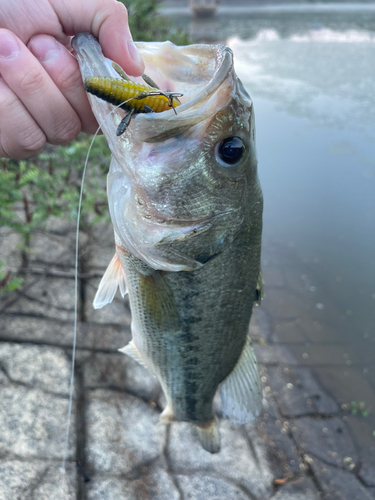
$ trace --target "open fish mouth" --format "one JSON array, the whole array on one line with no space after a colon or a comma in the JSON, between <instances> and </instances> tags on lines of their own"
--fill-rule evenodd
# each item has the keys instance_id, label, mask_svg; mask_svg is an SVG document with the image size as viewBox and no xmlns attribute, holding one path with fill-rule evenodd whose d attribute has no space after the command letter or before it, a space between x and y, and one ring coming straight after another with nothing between
<instances>
[{"instance_id":1,"label":"open fish mouth","mask_svg":"<svg viewBox=\"0 0 375 500\"><path fill-rule=\"evenodd\" d=\"M163 91L183 94L177 108L159 112L136 114L125 133L118 138L116 132L124 116L124 111L93 95L89 95L93 111L112 151L112 160L107 182L109 208L118 244L152 268L165 271L190 271L200 267L202 262L215 255L234 237L242 223L243 217L240 205L247 185L245 164L248 152L254 150L244 145L251 140L249 130L252 113L251 99L244 91L234 71L232 51L224 45L192 45L179 47L169 42L137 42L137 46L145 64L145 72ZM71 41L78 60L83 80L89 77L107 77L118 80L118 74L111 60L105 58L98 42L91 34L81 33ZM223 167L217 160L217 146L237 134L244 155L242 160L230 168ZM134 82L143 83L140 78L131 78Z\"/></svg>"},{"instance_id":2,"label":"open fish mouth","mask_svg":"<svg viewBox=\"0 0 375 500\"><path fill-rule=\"evenodd\" d=\"M159 113L142 114L135 117L133 129L134 139L144 142L159 142L180 134L211 116L228 103L232 88L232 78L233 58L232 51L224 45L193 45L181 47L176 46L170 42L135 42L145 64L145 73L157 83L160 89L182 93L181 104L178 108L177 117L173 109ZM94 76L118 78L118 74L112 66L112 61L104 57L101 48L94 36L88 33L82 33L75 36L72 41L72 46L79 61L83 79ZM102 124L105 116L114 108L110 105L106 106L95 106L95 98L90 96L94 113L99 123ZM118 122L119 113L113 113L112 118L106 121ZM143 82L141 78L129 77L136 82ZM228 78L228 85L223 85ZM107 126L103 124L104 133Z\"/></svg>"}]
</instances>

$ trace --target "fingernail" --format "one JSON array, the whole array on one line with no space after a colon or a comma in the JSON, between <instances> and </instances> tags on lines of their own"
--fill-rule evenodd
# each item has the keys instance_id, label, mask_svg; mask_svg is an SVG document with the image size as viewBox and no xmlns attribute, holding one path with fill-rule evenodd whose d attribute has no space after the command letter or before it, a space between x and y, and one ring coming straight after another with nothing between
<instances>
[{"instance_id":1,"label":"fingernail","mask_svg":"<svg viewBox=\"0 0 375 500\"><path fill-rule=\"evenodd\" d=\"M45 35L40 35L35 37L30 41L29 46L30 49L37 59L42 62L45 62L54 58L60 51L60 46L53 37Z\"/></svg>"},{"instance_id":2,"label":"fingernail","mask_svg":"<svg viewBox=\"0 0 375 500\"><path fill-rule=\"evenodd\" d=\"M18 43L15 38L9 33L1 33L0 36L0 57L6 59L10 59L16 57L19 52L19 47Z\"/></svg>"},{"instance_id":3,"label":"fingernail","mask_svg":"<svg viewBox=\"0 0 375 500\"><path fill-rule=\"evenodd\" d=\"M144 64L141 56L133 41L129 41L128 44L128 48L130 56L135 64L141 68L143 68Z\"/></svg>"}]
</instances>

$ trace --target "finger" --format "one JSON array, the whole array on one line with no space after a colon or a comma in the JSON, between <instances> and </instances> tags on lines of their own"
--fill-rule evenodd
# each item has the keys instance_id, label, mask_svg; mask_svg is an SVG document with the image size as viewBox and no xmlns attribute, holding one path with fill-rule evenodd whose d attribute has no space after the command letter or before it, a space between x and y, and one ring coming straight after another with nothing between
<instances>
[{"instance_id":1,"label":"finger","mask_svg":"<svg viewBox=\"0 0 375 500\"><path fill-rule=\"evenodd\" d=\"M22 102L30 114L38 124L46 136L48 141L53 144L65 144L75 138L81 130L81 124L79 118L69 103L61 93L39 62L16 36L7 30L0 29L0 72L7 84Z\"/></svg>"},{"instance_id":2,"label":"finger","mask_svg":"<svg viewBox=\"0 0 375 500\"><path fill-rule=\"evenodd\" d=\"M105 56L117 62L130 75L138 76L144 72L144 64L140 55L132 40L132 38L128 24L128 18L127 11L124 5L116 0L92 0L89 2L82 2L81 7L77 9L76 0L66 0L62 3L61 0L50 0L63 26L65 33L72 35L85 31L90 32L98 38ZM70 14L74 11L74 16Z\"/></svg>"},{"instance_id":3,"label":"finger","mask_svg":"<svg viewBox=\"0 0 375 500\"><path fill-rule=\"evenodd\" d=\"M77 114L80 120L82 130L87 133L95 133L98 126L95 118L92 112L87 95L84 89L77 61L64 46L57 42L53 37L46 35L37 35L29 42L28 47L33 55L39 60L41 64L55 84Z\"/></svg>"},{"instance_id":4,"label":"finger","mask_svg":"<svg viewBox=\"0 0 375 500\"><path fill-rule=\"evenodd\" d=\"M0 76L0 157L4 157L16 159L23 159L35 155L42 150L46 142L46 136L21 102L8 86L4 80Z\"/></svg>"},{"instance_id":5,"label":"finger","mask_svg":"<svg viewBox=\"0 0 375 500\"><path fill-rule=\"evenodd\" d=\"M1 0L0 5L0 26L5 27L17 35L26 45L31 37L37 33L41 33L48 34L55 37L61 43L68 47L70 46L70 36L63 32L63 29L55 11L49 0L38 0L37 2L28 0Z\"/></svg>"}]
</instances>

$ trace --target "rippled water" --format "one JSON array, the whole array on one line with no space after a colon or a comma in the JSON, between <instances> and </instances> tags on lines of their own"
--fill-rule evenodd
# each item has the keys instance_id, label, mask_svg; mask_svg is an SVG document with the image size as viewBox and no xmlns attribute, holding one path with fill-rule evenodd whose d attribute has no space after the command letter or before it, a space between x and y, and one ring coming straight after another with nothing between
<instances>
[{"instance_id":1,"label":"rippled water","mask_svg":"<svg viewBox=\"0 0 375 500\"><path fill-rule=\"evenodd\" d=\"M274 327L282 332L280 339L288 344L301 363L311 365L326 388L343 404L352 400L364 400L370 415L366 419L349 421L360 447L374 454L375 432L375 60L375 4L364 10L352 8L341 10L285 10L279 9L259 11L242 9L240 14L228 10L209 21L197 21L180 13L171 19L175 24L188 26L192 35L201 40L225 40L234 51L236 70L253 99L256 113L259 171L265 199L264 228L264 268L270 270L268 294L264 302L268 312L274 316ZM284 311L278 312L278 304L284 300ZM300 321L295 330L297 315Z\"/></svg>"}]
</instances>

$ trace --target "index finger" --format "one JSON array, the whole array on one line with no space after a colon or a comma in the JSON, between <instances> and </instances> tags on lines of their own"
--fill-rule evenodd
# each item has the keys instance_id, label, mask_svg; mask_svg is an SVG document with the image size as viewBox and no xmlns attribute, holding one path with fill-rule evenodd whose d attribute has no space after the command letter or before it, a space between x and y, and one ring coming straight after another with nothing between
<instances>
[{"instance_id":1,"label":"index finger","mask_svg":"<svg viewBox=\"0 0 375 500\"><path fill-rule=\"evenodd\" d=\"M54 10L58 16L65 33L72 36L78 33L88 31L98 38L105 56L115 61L129 74L135 76L139 76L144 70L144 63L138 51L133 42L128 23L128 18L127 11L124 5L116 0L92 0L89 2L84 1L77 8L77 0L66 0L62 3L61 0L51 0Z\"/></svg>"}]
</instances>

